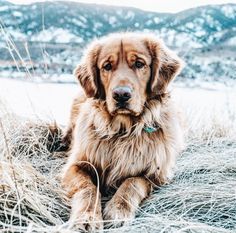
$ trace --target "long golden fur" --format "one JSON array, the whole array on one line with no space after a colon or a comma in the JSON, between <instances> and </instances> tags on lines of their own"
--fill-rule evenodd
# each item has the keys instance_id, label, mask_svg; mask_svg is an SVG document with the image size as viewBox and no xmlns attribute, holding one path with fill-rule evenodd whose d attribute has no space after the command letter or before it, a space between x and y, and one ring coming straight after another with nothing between
<instances>
[{"instance_id":1,"label":"long golden fur","mask_svg":"<svg viewBox=\"0 0 236 233\"><path fill-rule=\"evenodd\" d=\"M63 140L71 143L69 158L63 172L63 184L72 200L71 221L77 222L78 227L87 230L103 229L103 219L112 221L114 225L124 224L125 220L133 218L139 205L148 195L155 185L161 185L169 182L173 175L176 156L183 150L184 141L180 115L167 90L168 85L181 70L181 60L167 48L155 36L135 33L125 33L123 34L114 34L93 42L86 52L83 60L75 70L75 74L84 90L84 93L74 100L72 108L70 122ZM117 87L130 90L131 98L123 105L119 105L114 98L114 91ZM116 191L111 200L107 202L102 215L101 196L105 194L111 190Z\"/></svg>"}]
</instances>

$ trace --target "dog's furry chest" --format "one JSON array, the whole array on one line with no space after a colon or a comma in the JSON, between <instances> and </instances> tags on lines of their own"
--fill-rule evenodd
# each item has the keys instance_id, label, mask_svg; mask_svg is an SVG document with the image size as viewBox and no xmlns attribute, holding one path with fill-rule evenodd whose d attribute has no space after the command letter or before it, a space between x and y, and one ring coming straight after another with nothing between
<instances>
[{"instance_id":1,"label":"dog's furry chest","mask_svg":"<svg viewBox=\"0 0 236 233\"><path fill-rule=\"evenodd\" d=\"M138 137L136 138L119 138L107 140L93 140L93 145L89 146L87 149L88 156L87 159L96 166L102 170L102 178L106 184L110 185L117 182L121 177L121 179L126 177L137 176L148 173L153 166L158 167L158 162L155 155L154 151L156 151L156 142L152 141L148 141L146 137L142 138Z\"/></svg>"},{"instance_id":2,"label":"dog's furry chest","mask_svg":"<svg viewBox=\"0 0 236 233\"><path fill-rule=\"evenodd\" d=\"M119 117L116 122L112 121L103 113L106 111L99 111L99 109L91 107L91 105L84 105L83 114L79 115L74 133L74 145L72 149L73 160L80 161L89 161L99 172L100 177L104 184L108 186L114 186L125 178L130 177L144 175L158 183L164 183L171 177L173 168L175 164L175 158L182 148L182 134L179 123L177 118L166 117L163 113L162 120L162 127L155 132L149 133L144 131L144 126L149 124L153 119L153 109L150 114L146 113L143 119L135 127L133 131L128 130L125 135L119 136L119 130L125 126L129 130L129 124L124 117ZM130 129L133 129L132 124ZM157 113L155 116L158 117Z\"/></svg>"},{"instance_id":3,"label":"dog's furry chest","mask_svg":"<svg viewBox=\"0 0 236 233\"><path fill-rule=\"evenodd\" d=\"M162 183L167 178L166 169L168 165L167 163L169 155L163 142L163 137L162 132L156 132L151 135L145 132L137 137L132 136L123 138L100 139L95 132L88 132L89 134L81 135L77 138L81 138L80 143L80 152L83 157L81 160L85 160L91 163L99 172L102 183L108 186L115 186L119 184L119 182L128 177L141 176L145 175L150 178L155 178L159 177Z\"/></svg>"}]
</instances>

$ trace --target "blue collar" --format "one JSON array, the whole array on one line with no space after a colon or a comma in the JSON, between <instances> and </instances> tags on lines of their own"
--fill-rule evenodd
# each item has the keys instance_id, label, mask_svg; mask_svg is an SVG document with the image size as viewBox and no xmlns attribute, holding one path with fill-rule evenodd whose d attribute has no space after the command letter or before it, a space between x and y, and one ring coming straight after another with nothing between
<instances>
[{"instance_id":1,"label":"blue collar","mask_svg":"<svg viewBox=\"0 0 236 233\"><path fill-rule=\"evenodd\" d=\"M156 132L160 127L158 126L145 126L144 129L145 132L150 133Z\"/></svg>"}]
</instances>

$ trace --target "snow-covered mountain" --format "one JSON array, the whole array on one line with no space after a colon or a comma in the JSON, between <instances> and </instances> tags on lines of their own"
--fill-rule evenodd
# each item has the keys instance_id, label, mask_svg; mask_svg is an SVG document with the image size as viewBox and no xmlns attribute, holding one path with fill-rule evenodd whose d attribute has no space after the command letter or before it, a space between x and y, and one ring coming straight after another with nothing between
<instances>
[{"instance_id":1,"label":"snow-covered mountain","mask_svg":"<svg viewBox=\"0 0 236 233\"><path fill-rule=\"evenodd\" d=\"M217 5L200 7L184 11L174 14L167 14L143 11L135 8L120 7L86 4L71 2L47 2L28 5L15 5L6 1L0 0L0 19L2 36L0 38L0 60L2 64L0 69L6 68L7 65L12 68L16 65L5 61L12 61L12 55L18 60L20 55L25 64L32 60L33 66L39 70L43 67L47 67L47 72L70 72L78 61L81 55L82 48L94 37L105 35L111 32L118 31L151 31L164 40L166 44L179 52L180 56L184 57L186 63L186 67L181 78L201 79L208 80L225 80L225 78L231 78L236 79L236 32L236 4ZM14 50L12 40L19 51L18 55Z\"/></svg>"}]
</instances>

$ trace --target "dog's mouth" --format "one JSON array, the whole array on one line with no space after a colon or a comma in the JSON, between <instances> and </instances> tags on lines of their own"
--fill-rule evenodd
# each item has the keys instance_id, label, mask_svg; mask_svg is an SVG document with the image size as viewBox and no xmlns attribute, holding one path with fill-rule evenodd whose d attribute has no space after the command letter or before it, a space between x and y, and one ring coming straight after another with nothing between
<instances>
[{"instance_id":1,"label":"dog's mouth","mask_svg":"<svg viewBox=\"0 0 236 233\"><path fill-rule=\"evenodd\" d=\"M126 108L119 108L115 110L114 113L117 114L124 114L125 115L133 113L132 112L132 111Z\"/></svg>"},{"instance_id":2,"label":"dog's mouth","mask_svg":"<svg viewBox=\"0 0 236 233\"><path fill-rule=\"evenodd\" d=\"M114 111L111 112L111 115L114 115L112 116L120 114L123 115L130 115L137 116L141 114L137 112L136 112L130 108L128 104L117 104L114 110Z\"/></svg>"}]
</instances>

